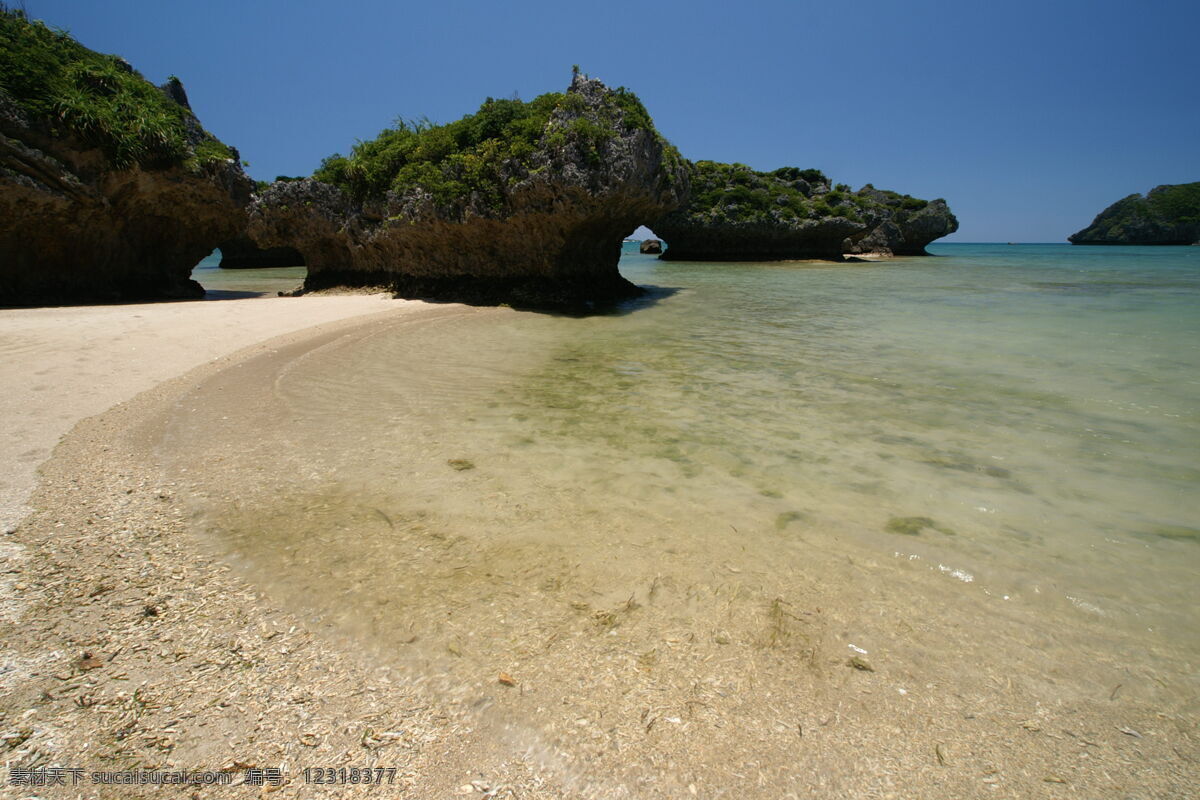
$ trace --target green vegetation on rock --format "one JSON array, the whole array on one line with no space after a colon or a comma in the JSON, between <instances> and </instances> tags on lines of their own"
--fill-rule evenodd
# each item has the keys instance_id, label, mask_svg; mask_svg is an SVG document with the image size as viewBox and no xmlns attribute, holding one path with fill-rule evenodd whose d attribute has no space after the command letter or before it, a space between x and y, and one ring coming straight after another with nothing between
<instances>
[{"instance_id":1,"label":"green vegetation on rock","mask_svg":"<svg viewBox=\"0 0 1200 800\"><path fill-rule=\"evenodd\" d=\"M565 94L544 94L528 104L517 100L486 100L477 113L446 125L436 125L426 120L398 120L395 126L384 130L374 140L357 142L348 158L338 154L326 158L314 175L316 179L338 186L358 202L381 198L391 189L402 191L418 183L440 200L446 201L474 190L495 188L500 178L498 171L504 160L531 154L553 111L562 102Z\"/></svg>"},{"instance_id":2,"label":"green vegetation on rock","mask_svg":"<svg viewBox=\"0 0 1200 800\"><path fill-rule=\"evenodd\" d=\"M337 286L387 288L401 296L589 312L638 295L643 291L620 275L621 240L637 228L679 207L687 195L688 176L678 152L655 131L650 116L634 94L576 72L565 92L544 94L527 103L517 99L487 99L476 112L448 124L402 121L370 140L357 143L349 154L328 157L310 180L276 182L256 195L250 206L248 233L262 246L293 246L306 259L306 292Z\"/></svg>"},{"instance_id":3,"label":"green vegetation on rock","mask_svg":"<svg viewBox=\"0 0 1200 800\"><path fill-rule=\"evenodd\" d=\"M872 184L866 184L859 194L866 196L870 193L874 193L876 200L892 207L907 211L919 211L929 206L929 201L892 191L875 189Z\"/></svg>"},{"instance_id":4,"label":"green vegetation on rock","mask_svg":"<svg viewBox=\"0 0 1200 800\"><path fill-rule=\"evenodd\" d=\"M891 192L884 193L866 189L854 193L847 184L834 184L820 171L789 166L763 173L743 164L701 161L687 165L692 194L685 206L655 221L651 226L669 245L660 257L671 260L746 261L809 259L841 259L869 235L886 226L888 231L872 249L895 251L894 242L904 246L907 218L923 215L948 223L931 227L923 218L917 228L937 228L918 247L954 229L948 224L952 218L944 207Z\"/></svg>"},{"instance_id":5,"label":"green vegetation on rock","mask_svg":"<svg viewBox=\"0 0 1200 800\"><path fill-rule=\"evenodd\" d=\"M67 33L27 19L24 12L0 6L0 89L39 127L51 136L71 135L102 150L116 169L138 164L152 166L186 163L194 165L233 157L229 148L202 130L188 109L171 100L163 91L146 80L120 57L98 53L83 46Z\"/></svg>"},{"instance_id":6,"label":"green vegetation on rock","mask_svg":"<svg viewBox=\"0 0 1200 800\"><path fill-rule=\"evenodd\" d=\"M957 230L958 222L943 198L929 201L893 191L876 189L872 184L867 184L855 194L874 203L880 223L861 240L851 243L847 253L880 253L898 255L926 255L926 244Z\"/></svg>"},{"instance_id":7,"label":"green vegetation on rock","mask_svg":"<svg viewBox=\"0 0 1200 800\"><path fill-rule=\"evenodd\" d=\"M756 171L743 164L702 161L689 164L691 195L687 205L653 223L653 229L668 242L663 259L743 261L814 258L841 260L843 254L870 252L901 255L925 254L924 245L957 229L957 222L943 200L928 201L891 191L876 190L870 183L856 193L846 184L833 184L820 170L787 166L768 172Z\"/></svg>"},{"instance_id":8,"label":"green vegetation on rock","mask_svg":"<svg viewBox=\"0 0 1200 800\"><path fill-rule=\"evenodd\" d=\"M579 146L589 163L599 163L601 143L633 130L649 130L661 141L669 157L679 162L678 152L655 132L651 118L636 95L623 87L605 93L601 107L593 108L583 96L573 92L544 94L531 101L487 98L477 112L452 123L438 125L426 120L401 120L370 141L359 141L348 158L338 153L325 159L313 178L339 187L358 203L384 199L389 191L402 195L417 189L428 192L438 206L472 205L497 210L502 204L507 188L538 168L533 158L542 148L559 149L572 145Z\"/></svg>"},{"instance_id":9,"label":"green vegetation on rock","mask_svg":"<svg viewBox=\"0 0 1200 800\"><path fill-rule=\"evenodd\" d=\"M1200 241L1200 182L1158 186L1145 195L1136 194L1130 195L1108 207L1097 216L1089 227L1067 238L1074 244L1190 244Z\"/></svg>"},{"instance_id":10,"label":"green vegetation on rock","mask_svg":"<svg viewBox=\"0 0 1200 800\"><path fill-rule=\"evenodd\" d=\"M845 186L830 190L828 178L818 170L785 167L769 172L758 172L741 163L729 164L705 160L693 163L691 172L692 198L688 208L689 216L698 222L723 223L755 223L784 224L833 216L857 222L861 220L861 211L874 205L871 200L849 194Z\"/></svg>"}]
</instances>

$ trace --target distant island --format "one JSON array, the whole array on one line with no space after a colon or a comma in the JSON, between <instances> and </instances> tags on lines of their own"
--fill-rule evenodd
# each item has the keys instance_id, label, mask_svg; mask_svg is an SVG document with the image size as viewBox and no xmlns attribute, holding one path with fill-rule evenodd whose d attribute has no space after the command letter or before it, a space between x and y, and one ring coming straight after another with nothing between
<instances>
[{"instance_id":1,"label":"distant island","mask_svg":"<svg viewBox=\"0 0 1200 800\"><path fill-rule=\"evenodd\" d=\"M1158 186L1145 195L1132 194L1113 204L1097 215L1090 226L1068 237L1068 241L1077 245L1183 245L1200 244L1200 182Z\"/></svg>"}]
</instances>

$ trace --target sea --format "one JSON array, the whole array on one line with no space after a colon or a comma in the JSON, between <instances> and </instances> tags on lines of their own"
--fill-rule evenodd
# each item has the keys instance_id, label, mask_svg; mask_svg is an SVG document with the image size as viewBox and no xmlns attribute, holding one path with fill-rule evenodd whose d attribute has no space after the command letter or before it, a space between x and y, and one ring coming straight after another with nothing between
<instances>
[{"instance_id":1,"label":"sea","mask_svg":"<svg viewBox=\"0 0 1200 800\"><path fill-rule=\"evenodd\" d=\"M893 672L901 694L958 682L961 696L1015 680L1028 709L1075 699L1131 697L1165 709L1196 708L1200 623L1195 596L1200 566L1200 248L934 243L926 256L877 261L712 263L665 262L626 243L619 269L649 294L607 314L581 317L448 305L271 353L220 374L185 399L161 443L162 457L188 498L196 531L232 556L275 597L353 640L468 682L499 672L540 689L520 712L534 719L605 669L637 686L643 671L723 663L726 675L758 675L771 706L804 662ZM227 273L202 265L195 276L212 291L270 291L304 273Z\"/></svg>"}]
</instances>

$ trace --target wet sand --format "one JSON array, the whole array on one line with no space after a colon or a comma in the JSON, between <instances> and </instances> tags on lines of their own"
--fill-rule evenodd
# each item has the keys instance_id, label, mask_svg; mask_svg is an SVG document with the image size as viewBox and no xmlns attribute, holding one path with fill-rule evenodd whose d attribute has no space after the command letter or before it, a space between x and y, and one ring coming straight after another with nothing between
<instances>
[{"instance_id":1,"label":"wet sand","mask_svg":"<svg viewBox=\"0 0 1200 800\"><path fill-rule=\"evenodd\" d=\"M922 584L926 579L901 563L848 562L816 573L762 571L770 555L718 551L706 580L662 581L649 572L629 596L574 598L560 586L522 583L516 558L495 562L487 542L455 541L431 549L419 520L388 518L378 524L415 540L412 576L435 575L444 557L479 574L495 565L508 573L519 616L489 640L437 654L397 655L392 638L374 644L276 589L270 565L232 556L196 534L179 491L159 459L160 435L183 399L222 382L237 391L236 371L254 363L257 377L282 371L305 355L388 325L424 325L466 314L510 313L428 306L402 319L342 324L290 335L167 381L74 428L43 468L31 515L6 537L12 582L2 634L6 649L0 704L10 764L208 770L282 767L292 779L279 796L706 797L1184 797L1195 788L1198 750L1190 711L1161 702L1152 674L1120 674L1119 662L1076 674L1053 663L1062 641ZM320 789L304 784L300 769L323 766L397 768L393 786ZM543 611L557 603L578 616L572 637L538 637ZM845 631L862 628L867 619L889 645L858 657ZM1036 671L1014 675L988 656L1024 648ZM948 662L918 654L948 637L963 651ZM124 787L83 796L162 796L162 791ZM734 616L727 611L743 592L763 601ZM913 617L905 588L930 605ZM664 569L698 562L664 555ZM221 797L238 790L215 788L190 796ZM456 605L449 582L443 602Z\"/></svg>"},{"instance_id":2,"label":"wet sand","mask_svg":"<svg viewBox=\"0 0 1200 800\"><path fill-rule=\"evenodd\" d=\"M303 298L262 298L0 310L0 386L0 419L4 419L4 434L0 439L0 461L7 467L0 479L0 529L12 526L28 511L24 501L35 484L36 467L47 458L60 437L79 420L101 412L165 380L269 338L320 324L415 305L383 296L333 295Z\"/></svg>"}]
</instances>

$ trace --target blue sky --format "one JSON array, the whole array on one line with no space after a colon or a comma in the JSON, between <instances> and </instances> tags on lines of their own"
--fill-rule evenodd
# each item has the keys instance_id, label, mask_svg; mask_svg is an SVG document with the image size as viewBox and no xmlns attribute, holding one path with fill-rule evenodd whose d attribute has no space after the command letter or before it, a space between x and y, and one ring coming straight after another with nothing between
<instances>
[{"instance_id":1,"label":"blue sky","mask_svg":"<svg viewBox=\"0 0 1200 800\"><path fill-rule=\"evenodd\" d=\"M786 165L817 168L856 188L867 182L927 198L946 197L961 222L956 241L1061 241L1118 198L1164 183L1200 181L1200 112L1195 81L1200 74L1200 4L1193 0L992 2L870 1L683 2L364 2L120 0L25 0L30 16L68 30L92 49L121 54L155 83L179 75L204 126L240 150L256 179L310 173L324 156L375 135L399 116L450 121L474 110L486 96L529 98L566 87L574 63L593 76L638 92L661 130L688 158L739 161L761 170Z\"/></svg>"}]
</instances>

